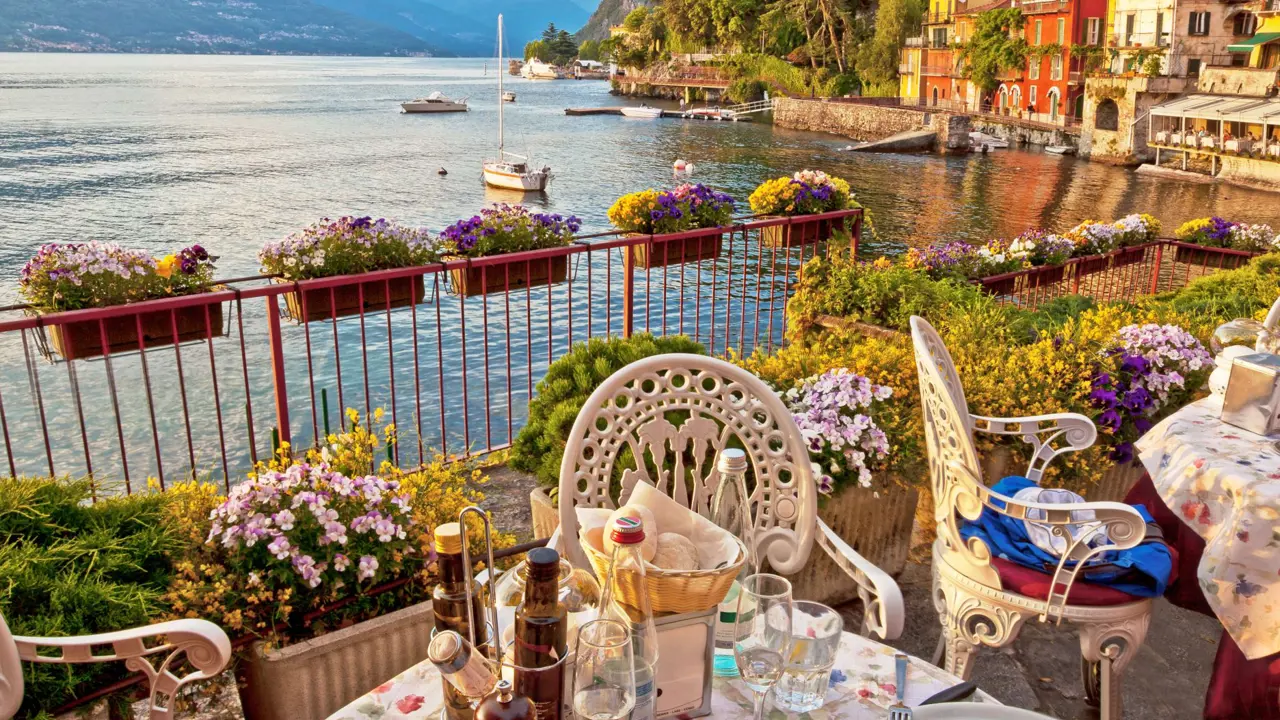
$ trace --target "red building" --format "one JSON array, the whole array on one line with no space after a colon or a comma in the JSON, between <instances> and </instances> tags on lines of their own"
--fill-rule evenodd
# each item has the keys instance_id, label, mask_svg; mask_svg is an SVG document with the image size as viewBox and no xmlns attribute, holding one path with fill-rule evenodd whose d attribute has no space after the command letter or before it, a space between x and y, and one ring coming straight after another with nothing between
<instances>
[{"instance_id":1,"label":"red building","mask_svg":"<svg viewBox=\"0 0 1280 720\"><path fill-rule=\"evenodd\" d=\"M1053 124L1065 124L1068 118L1078 120L1082 116L1086 55L1077 49L1074 53L1070 48L1089 45L1102 47L1105 42L1107 0L1030 0L1013 4L1022 11L1024 22L1024 36L1031 50L1026 67L1004 75L991 101L997 112Z\"/></svg>"}]
</instances>

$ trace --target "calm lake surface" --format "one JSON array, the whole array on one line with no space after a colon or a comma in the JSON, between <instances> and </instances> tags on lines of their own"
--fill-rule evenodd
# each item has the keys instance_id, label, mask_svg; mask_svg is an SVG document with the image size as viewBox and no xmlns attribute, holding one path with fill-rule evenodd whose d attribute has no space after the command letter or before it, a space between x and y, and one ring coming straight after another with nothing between
<instances>
[{"instance_id":1,"label":"calm lake surface","mask_svg":"<svg viewBox=\"0 0 1280 720\"><path fill-rule=\"evenodd\" d=\"M493 202L520 202L522 197L482 187L479 165L496 147L496 62L481 60L0 54L0 303L17 302L17 273L42 242L100 239L163 253L198 241L219 257L220 277L256 275L258 247L324 216L366 213L439 229ZM553 167L551 192L523 202L584 218L586 231L607 229L606 210L621 193L673 183L671 165L679 157L695 164L694 179L728 191L742 201L761 180L808 166L844 176L873 215L881 239L864 247L889 252L942 240L1011 236L1031 226L1065 228L1087 218L1109 220L1131 212L1151 212L1171 230L1186 219L1208 215L1280 225L1280 196L1246 189L1155 180L1122 169L1034 151L1000 151L986 156L868 155L836 152L850 141L830 135L776 129L766 123L717 123L564 116L563 108L618 105L604 81L531 82L503 76L519 102L506 108L508 147ZM522 424L529 386L595 319L594 335L620 328L616 298L602 288L611 259L597 253L576 271L573 294L532 292L532 312L438 294L419 307L416 334L405 309L364 336L357 322L342 321L335 337L329 325L285 327L293 436L305 442L312 433L311 389L328 390L331 416L336 424L340 389L348 406L372 405L399 409L402 438L451 448L500 445ZM215 341L219 364L213 369L201 344L183 349L185 386L175 388L176 358L172 349L149 352L149 371L132 354L114 362L116 402L102 361L51 364L12 332L0 340L0 401L18 472L81 472L90 468L117 477L126 457L135 487L143 473L222 472L224 457L232 479L246 466L249 443L265 453L274 419L264 333L265 308L261 300L244 305L244 358L239 325L228 305L228 336ZM688 269L681 272L680 319L711 317L693 298L721 294L735 309L721 335L750 345L761 336L759 283L717 287ZM435 91L471 100L466 114L404 115L398 103ZM415 335L424 348L421 387L413 375ZM765 258L739 246L737 272ZM419 434L411 430L415 393L426 416ZM675 320L677 308L664 305L653 316ZM780 341L782 325L769 324L766 336ZM341 381L337 378L334 344L341 345ZM595 280L594 290L582 292L584 272ZM782 313L770 291L769 317ZM780 276L762 273L767 290Z\"/></svg>"}]
</instances>

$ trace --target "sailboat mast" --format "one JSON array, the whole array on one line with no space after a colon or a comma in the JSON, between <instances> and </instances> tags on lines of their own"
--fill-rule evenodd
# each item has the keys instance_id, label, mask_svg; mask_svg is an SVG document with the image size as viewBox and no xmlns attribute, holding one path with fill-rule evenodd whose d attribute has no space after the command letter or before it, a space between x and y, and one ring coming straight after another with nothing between
<instances>
[{"instance_id":1,"label":"sailboat mast","mask_svg":"<svg viewBox=\"0 0 1280 720\"><path fill-rule=\"evenodd\" d=\"M499 148L498 162L502 162L503 158L504 141L503 122L504 112L503 89L503 75L502 71L503 55L503 17L500 13L498 16L498 103L499 107L498 120Z\"/></svg>"}]
</instances>

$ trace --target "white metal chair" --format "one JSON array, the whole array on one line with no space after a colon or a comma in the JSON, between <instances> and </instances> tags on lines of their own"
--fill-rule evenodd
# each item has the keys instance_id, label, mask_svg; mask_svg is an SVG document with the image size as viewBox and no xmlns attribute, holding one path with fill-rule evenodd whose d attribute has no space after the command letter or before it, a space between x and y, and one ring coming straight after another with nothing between
<instances>
[{"instance_id":1,"label":"white metal chair","mask_svg":"<svg viewBox=\"0 0 1280 720\"><path fill-rule=\"evenodd\" d=\"M23 701L23 677L19 661L61 664L124 661L127 668L146 675L150 688L150 720L172 720L174 716L174 701L181 687L189 682L215 677L225 668L231 657L231 644L225 632L212 622L196 619L185 619L161 623L151 626L89 636L36 638L12 636L4 619L0 616L0 720L7 720L16 714ZM179 678L172 670L181 653L196 671ZM158 665L151 663L150 656L162 656ZM57 654L40 654L52 650ZM163 638L163 642L147 642Z\"/></svg>"},{"instance_id":2,"label":"white metal chair","mask_svg":"<svg viewBox=\"0 0 1280 720\"><path fill-rule=\"evenodd\" d=\"M1060 453L1090 448L1096 438L1096 428L1086 416L1068 413L1019 418L990 418L970 414L951 356L933 327L919 316L910 319L919 377L938 536L933 549L934 602L943 628L934 662L945 660L945 670L967 679L972 672L972 657L980 645L999 648L1012 643L1029 616L1044 621L1078 623L1086 699L1101 706L1103 720L1122 716L1118 676L1136 654L1147 633L1152 600L1135 598L1112 589L1075 585L1077 603L1071 598L1077 573L1087 560L1106 549L1125 549L1138 545L1145 538L1146 524L1134 508L1123 503L1101 502L1055 504L1022 502L993 492L985 486L973 438L974 431L1017 436L1032 446L1032 458L1025 476L1038 483L1048 463ZM1004 586L1000 571L1005 567L980 539L961 539L962 519L976 521L984 510L1023 520L1038 509L1054 535L1070 541L1052 576L1045 572L1036 598ZM1093 511L1095 519L1073 540L1065 527L1077 523L1081 511ZM1088 541L1104 530L1114 543L1108 548L1090 547ZM1087 605L1077 601L1089 592L1097 595Z\"/></svg>"},{"instance_id":3,"label":"white metal chair","mask_svg":"<svg viewBox=\"0 0 1280 720\"><path fill-rule=\"evenodd\" d=\"M560 528L568 556L576 566L587 567L587 559L577 543L577 506L614 508L625 503L637 481L642 478L690 509L707 516L719 479L715 457L735 436L745 449L757 480L750 498L758 557L767 559L775 572L792 575L805 565L815 540L856 583L864 607L863 633L891 640L901 635L904 611L901 592L893 578L858 554L818 517L816 486L805 441L780 398L753 374L722 360L693 354L664 354L640 360L615 372L588 398L571 431L562 464L559 489ZM621 471L621 498L611 497L610 486L620 454L628 447L636 461ZM677 426L669 419L674 412L685 418Z\"/></svg>"}]
</instances>

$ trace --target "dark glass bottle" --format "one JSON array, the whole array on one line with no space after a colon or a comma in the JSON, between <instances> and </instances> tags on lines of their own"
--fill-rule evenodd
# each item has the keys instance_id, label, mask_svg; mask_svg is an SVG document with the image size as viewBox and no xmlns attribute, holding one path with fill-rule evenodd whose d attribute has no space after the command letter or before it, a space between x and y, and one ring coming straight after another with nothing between
<instances>
[{"instance_id":1,"label":"dark glass bottle","mask_svg":"<svg viewBox=\"0 0 1280 720\"><path fill-rule=\"evenodd\" d=\"M536 548L527 555L527 582L523 600L516 610L514 631L515 637L514 660L516 667L514 674L514 688L517 693L528 697L535 707L537 720L560 720L563 685L563 659L567 653L566 608L559 598L560 557L553 548ZM546 668L538 673L531 670Z\"/></svg>"},{"instance_id":2,"label":"dark glass bottle","mask_svg":"<svg viewBox=\"0 0 1280 720\"><path fill-rule=\"evenodd\" d=\"M482 700L475 710L475 720L535 720L535 713L533 703L526 697L512 691L512 684L505 680L501 680L496 684L495 692Z\"/></svg>"},{"instance_id":3,"label":"dark glass bottle","mask_svg":"<svg viewBox=\"0 0 1280 720\"><path fill-rule=\"evenodd\" d=\"M435 548L437 555L437 573L439 581L433 590L432 605L437 632L454 631L464 638L471 639L467 608L467 603L471 602L476 624L476 652L487 654L487 637L484 608L478 593L475 597L468 597L466 580L468 571L462 556L461 529L459 523L447 523L436 526L434 533ZM452 720L470 720L472 715L471 701L446 681L442 680L447 715Z\"/></svg>"}]
</instances>

